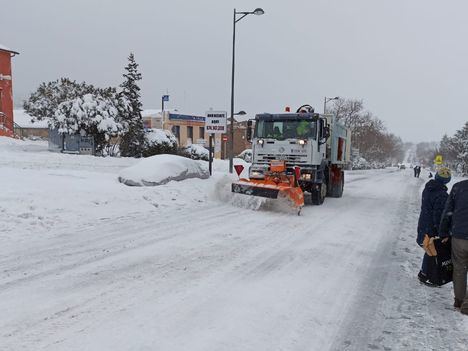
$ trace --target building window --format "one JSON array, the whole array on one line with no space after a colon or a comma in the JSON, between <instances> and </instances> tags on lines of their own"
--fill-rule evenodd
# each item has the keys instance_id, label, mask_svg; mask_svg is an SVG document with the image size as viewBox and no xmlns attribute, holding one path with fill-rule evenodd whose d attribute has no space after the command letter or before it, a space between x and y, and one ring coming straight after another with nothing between
<instances>
[{"instance_id":1,"label":"building window","mask_svg":"<svg viewBox=\"0 0 468 351\"><path fill-rule=\"evenodd\" d=\"M199 127L199 139L205 139L205 128L203 127Z\"/></svg>"},{"instance_id":2,"label":"building window","mask_svg":"<svg viewBox=\"0 0 468 351\"><path fill-rule=\"evenodd\" d=\"M180 126L176 125L174 126L172 126L172 132L177 139L180 144Z\"/></svg>"},{"instance_id":3,"label":"building window","mask_svg":"<svg viewBox=\"0 0 468 351\"><path fill-rule=\"evenodd\" d=\"M191 140L193 143L193 127L191 126L187 126L187 138Z\"/></svg>"}]
</instances>

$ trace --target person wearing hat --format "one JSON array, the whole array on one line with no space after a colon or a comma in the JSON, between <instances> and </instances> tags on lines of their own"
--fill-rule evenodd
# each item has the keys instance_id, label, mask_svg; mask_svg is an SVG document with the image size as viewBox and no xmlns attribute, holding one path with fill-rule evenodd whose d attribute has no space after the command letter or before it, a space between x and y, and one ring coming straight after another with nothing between
<instances>
[{"instance_id":1,"label":"person wearing hat","mask_svg":"<svg viewBox=\"0 0 468 351\"><path fill-rule=\"evenodd\" d=\"M444 167L438 170L434 178L427 182L423 191L422 196L421 210L419 218L417 232L417 242L419 246L423 247L424 239L426 235L430 238L438 236L439 232L439 226L441 218L448 196L446 184L450 182L451 178L451 174L449 169ZM418 276L419 282L432 286L432 284L428 280L426 263L428 259L427 252L424 256L422 266Z\"/></svg>"},{"instance_id":2,"label":"person wearing hat","mask_svg":"<svg viewBox=\"0 0 468 351\"><path fill-rule=\"evenodd\" d=\"M462 313L468 315L467 270L468 272L468 180L464 180L453 185L442 215L439 231L439 236L446 238L451 237L452 252L453 272L453 283L455 299L454 300L454 307L459 308Z\"/></svg>"}]
</instances>

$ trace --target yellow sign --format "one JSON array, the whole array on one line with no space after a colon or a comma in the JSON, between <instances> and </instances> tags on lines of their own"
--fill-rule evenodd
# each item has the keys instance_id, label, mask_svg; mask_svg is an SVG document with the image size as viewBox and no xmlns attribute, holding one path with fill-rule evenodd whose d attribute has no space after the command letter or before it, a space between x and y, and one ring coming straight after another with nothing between
<instances>
[{"instance_id":1,"label":"yellow sign","mask_svg":"<svg viewBox=\"0 0 468 351\"><path fill-rule=\"evenodd\" d=\"M442 155L437 155L434 162L437 165L441 165L443 163L443 159Z\"/></svg>"}]
</instances>

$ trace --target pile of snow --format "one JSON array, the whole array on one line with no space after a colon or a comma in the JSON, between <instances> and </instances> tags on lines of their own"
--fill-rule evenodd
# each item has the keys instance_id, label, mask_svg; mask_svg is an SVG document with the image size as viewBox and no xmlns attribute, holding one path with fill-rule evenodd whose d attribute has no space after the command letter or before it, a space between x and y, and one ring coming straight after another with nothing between
<instances>
[{"instance_id":1,"label":"pile of snow","mask_svg":"<svg viewBox=\"0 0 468 351\"><path fill-rule=\"evenodd\" d=\"M195 160L203 160L208 161L209 159L209 152L206 148L201 145L195 144L191 144L185 148L185 150L190 157L191 158Z\"/></svg>"},{"instance_id":2,"label":"pile of snow","mask_svg":"<svg viewBox=\"0 0 468 351\"><path fill-rule=\"evenodd\" d=\"M196 178L205 179L209 178L209 173L207 164L189 159L184 157L173 155L163 154L146 158L134 165L121 171L118 178L120 182L130 186L153 186L162 185L174 180L179 181L191 178Z\"/></svg>"}]
</instances>

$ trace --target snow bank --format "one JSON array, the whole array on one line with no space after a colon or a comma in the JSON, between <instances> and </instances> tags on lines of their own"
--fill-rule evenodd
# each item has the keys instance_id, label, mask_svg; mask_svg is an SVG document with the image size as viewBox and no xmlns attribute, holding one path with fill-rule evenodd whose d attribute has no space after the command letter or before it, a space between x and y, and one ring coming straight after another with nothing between
<instances>
[{"instance_id":1,"label":"snow bank","mask_svg":"<svg viewBox=\"0 0 468 351\"><path fill-rule=\"evenodd\" d=\"M205 179L209 177L208 165L203 162L196 161L179 156L173 155L163 154L146 158L134 165L121 171L118 179L120 182L130 186L155 186L165 184L173 180L178 181L184 180L190 178L196 178Z\"/></svg>"}]
</instances>

